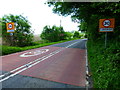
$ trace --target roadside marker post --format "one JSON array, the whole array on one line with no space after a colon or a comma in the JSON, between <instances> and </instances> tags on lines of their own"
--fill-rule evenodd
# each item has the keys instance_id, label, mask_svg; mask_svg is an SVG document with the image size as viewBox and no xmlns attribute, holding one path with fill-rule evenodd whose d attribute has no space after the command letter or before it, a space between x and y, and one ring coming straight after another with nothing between
<instances>
[{"instance_id":1,"label":"roadside marker post","mask_svg":"<svg viewBox=\"0 0 120 90\"><path fill-rule=\"evenodd\" d=\"M115 19L114 18L112 19L100 19L99 22L99 32L106 32L105 35L105 49L107 45L107 32L113 32L114 30L115 23Z\"/></svg>"}]
</instances>

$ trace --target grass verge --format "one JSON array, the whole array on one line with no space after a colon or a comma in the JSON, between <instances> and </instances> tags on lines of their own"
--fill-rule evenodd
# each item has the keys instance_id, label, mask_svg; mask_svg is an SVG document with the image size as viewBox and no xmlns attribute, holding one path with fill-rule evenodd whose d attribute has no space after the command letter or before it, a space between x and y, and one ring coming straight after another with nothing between
<instances>
[{"instance_id":1,"label":"grass verge","mask_svg":"<svg viewBox=\"0 0 120 90\"><path fill-rule=\"evenodd\" d=\"M37 48L41 47L55 44L64 42L73 40L77 40L76 39L72 39L70 40L64 40L56 42L44 43L37 44L33 46L20 47L6 46L4 45L0 46L1 48L2 46L2 51L1 49L2 53L1 55L5 55L18 52L31 49Z\"/></svg>"},{"instance_id":2,"label":"grass verge","mask_svg":"<svg viewBox=\"0 0 120 90\"><path fill-rule=\"evenodd\" d=\"M87 42L88 52L88 60L90 65L93 81L93 87L96 88L109 88L118 89L120 90L120 69L119 71L120 65L120 42L113 42L113 41L109 43L109 44L106 49L104 46L104 44L101 44L101 42L94 43L90 41Z\"/></svg>"}]
</instances>

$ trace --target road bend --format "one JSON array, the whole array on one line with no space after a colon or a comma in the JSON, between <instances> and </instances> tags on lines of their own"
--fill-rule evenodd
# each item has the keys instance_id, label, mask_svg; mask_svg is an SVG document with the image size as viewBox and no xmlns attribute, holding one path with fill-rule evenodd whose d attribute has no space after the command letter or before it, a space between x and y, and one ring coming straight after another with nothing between
<instances>
[{"instance_id":1,"label":"road bend","mask_svg":"<svg viewBox=\"0 0 120 90\"><path fill-rule=\"evenodd\" d=\"M86 49L85 47L86 39L78 39L80 40L75 40L57 44L52 45L38 48L24 51L16 53L3 56L1 56L2 60L2 64L1 65L2 69L0 71L2 73L0 76L0 83L2 83L2 88L84 88L86 84Z\"/></svg>"}]
</instances>

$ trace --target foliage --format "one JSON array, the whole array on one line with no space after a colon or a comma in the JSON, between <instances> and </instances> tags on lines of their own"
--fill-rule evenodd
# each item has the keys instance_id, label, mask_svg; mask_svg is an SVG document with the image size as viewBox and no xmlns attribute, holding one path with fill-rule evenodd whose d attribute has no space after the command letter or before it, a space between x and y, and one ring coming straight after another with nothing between
<instances>
[{"instance_id":1,"label":"foliage","mask_svg":"<svg viewBox=\"0 0 120 90\"><path fill-rule=\"evenodd\" d=\"M83 31L81 32L85 31L83 32L87 31L87 23L86 22L81 20L81 22L79 26L77 27L79 27L79 31Z\"/></svg>"},{"instance_id":2,"label":"foliage","mask_svg":"<svg viewBox=\"0 0 120 90\"><path fill-rule=\"evenodd\" d=\"M46 42L42 43L37 44L39 43L37 42L33 43L36 45L32 46L20 47L10 46L3 45L1 46L0 44L0 49L2 49L1 52L2 50L2 54L1 53L0 51L0 56L1 55L5 55L18 52L31 49L38 48L45 46L51 45L64 42L72 40L77 40L75 39L70 39L68 40L64 40L56 42L51 42L47 43L49 42L44 43ZM41 41L43 42L43 40Z\"/></svg>"},{"instance_id":3,"label":"foliage","mask_svg":"<svg viewBox=\"0 0 120 90\"><path fill-rule=\"evenodd\" d=\"M120 79L119 76L120 72L119 68L120 68L120 50L119 48L120 44L118 41L116 45L114 43L116 42L111 41L109 42L109 46L108 44L106 50L103 42L102 44L99 40L97 43L91 42L93 41L89 41L87 42L88 52L88 57L90 65L91 70L92 72L94 87L97 88L107 88L120 89L120 82L119 84Z\"/></svg>"},{"instance_id":4,"label":"foliage","mask_svg":"<svg viewBox=\"0 0 120 90\"><path fill-rule=\"evenodd\" d=\"M104 35L98 32L99 19L106 18L106 19L109 18L115 18L116 22L115 26L116 26L114 30L115 31L114 33L110 33L110 37L111 36L115 38L116 35L119 36L120 30L119 31L120 25L119 26L120 21L120 17L119 19L120 11L120 3L116 2L89 2L83 3L85 2L48 2L49 7L50 6L53 6L53 12L64 16L71 15L72 20L75 21L79 22L81 23L80 27L82 27L79 29L84 30L88 31L87 32L87 34L88 38L93 40L94 41L98 41L96 40L100 37L104 37L102 36ZM120 36L119 38L116 38L120 40Z\"/></svg>"},{"instance_id":5,"label":"foliage","mask_svg":"<svg viewBox=\"0 0 120 90\"><path fill-rule=\"evenodd\" d=\"M85 33L80 33L79 36L79 38L86 38L85 35Z\"/></svg>"},{"instance_id":6,"label":"foliage","mask_svg":"<svg viewBox=\"0 0 120 90\"><path fill-rule=\"evenodd\" d=\"M45 26L40 37L45 40L48 40L52 42L63 40L65 39L65 33L63 29L63 27L52 26L52 28L49 26Z\"/></svg>"},{"instance_id":7,"label":"foliage","mask_svg":"<svg viewBox=\"0 0 120 90\"><path fill-rule=\"evenodd\" d=\"M72 32L65 32L65 36L66 38L64 39L68 39L68 40L73 38L73 34L74 35Z\"/></svg>"},{"instance_id":8,"label":"foliage","mask_svg":"<svg viewBox=\"0 0 120 90\"><path fill-rule=\"evenodd\" d=\"M92 69L94 83L94 87L97 88L111 88L120 89L120 85L119 81L120 81L119 75L120 73L118 69L118 68L120 65L118 64L120 60L119 56L117 55L120 55L119 53L120 45L120 29L119 31L120 25L120 3L118 2L78 2L48 2L49 7L50 6L53 6L53 12L64 16L71 15L72 20L80 23L79 27L81 32L83 30L87 32L86 33L85 38L87 34L88 40L88 55L91 69ZM104 45L104 41L105 35L106 34L98 32L99 28L99 19L108 19L110 18L115 18L115 25L114 32L108 33L107 36L108 39L107 42L108 43L107 48L105 48L101 45ZM112 52L116 52L117 53L112 53ZM114 47L114 51L113 49Z\"/></svg>"},{"instance_id":9,"label":"foliage","mask_svg":"<svg viewBox=\"0 0 120 90\"><path fill-rule=\"evenodd\" d=\"M26 19L28 18L26 18L21 15L15 15L9 14L11 15L4 15L2 18L2 35L5 41L9 43L10 45L15 46L27 46L31 44L32 42L33 34L31 33L33 33L30 28L31 28L29 21ZM6 28L6 23L10 23L8 22L14 22L15 24L15 34L14 32L13 36L10 36L9 32L8 34ZM12 37L13 39L11 42Z\"/></svg>"},{"instance_id":10,"label":"foliage","mask_svg":"<svg viewBox=\"0 0 120 90\"><path fill-rule=\"evenodd\" d=\"M81 34L77 31L75 31L73 37L76 38L80 38L79 35Z\"/></svg>"},{"instance_id":11,"label":"foliage","mask_svg":"<svg viewBox=\"0 0 120 90\"><path fill-rule=\"evenodd\" d=\"M85 38L85 33L80 33L79 31L75 31L73 37L74 38Z\"/></svg>"},{"instance_id":12,"label":"foliage","mask_svg":"<svg viewBox=\"0 0 120 90\"><path fill-rule=\"evenodd\" d=\"M2 21L0 17L0 37L2 37Z\"/></svg>"}]
</instances>

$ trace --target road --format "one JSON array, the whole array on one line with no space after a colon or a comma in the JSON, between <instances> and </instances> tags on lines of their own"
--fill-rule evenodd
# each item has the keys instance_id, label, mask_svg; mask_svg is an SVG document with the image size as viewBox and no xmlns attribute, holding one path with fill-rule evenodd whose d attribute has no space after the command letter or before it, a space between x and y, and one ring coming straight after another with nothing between
<instances>
[{"instance_id":1,"label":"road","mask_svg":"<svg viewBox=\"0 0 120 90\"><path fill-rule=\"evenodd\" d=\"M78 39L80 40L75 40L57 44L52 45L34 49L29 50L16 53L3 56L2 57L2 69L0 70L2 73L0 76L0 83L2 83L2 88L81 88L85 87L86 77L86 49L85 47L86 39Z\"/></svg>"}]
</instances>

